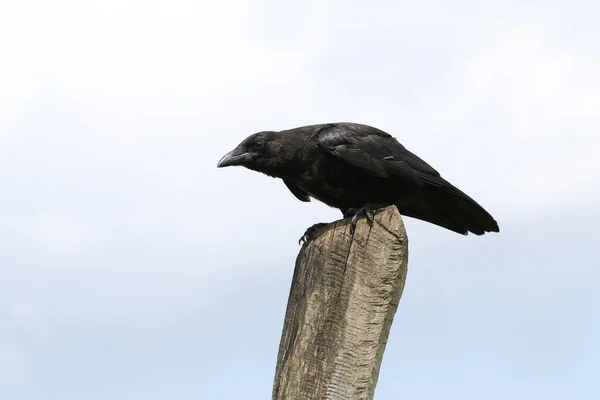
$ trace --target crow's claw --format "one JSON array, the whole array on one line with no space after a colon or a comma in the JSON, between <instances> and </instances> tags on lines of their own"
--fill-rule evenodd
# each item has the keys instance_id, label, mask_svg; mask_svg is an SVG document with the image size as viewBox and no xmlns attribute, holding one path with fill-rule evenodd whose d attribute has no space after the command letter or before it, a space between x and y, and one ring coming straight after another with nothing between
<instances>
[{"instance_id":1,"label":"crow's claw","mask_svg":"<svg viewBox=\"0 0 600 400\"><path fill-rule=\"evenodd\" d=\"M354 208L348 209L344 215L344 217L351 217L350 226L350 233L354 234L357 222L361 217L366 217L368 223L371 228L373 226L375 214L383 207L381 205L373 204L367 204L360 208Z\"/></svg>"},{"instance_id":2,"label":"crow's claw","mask_svg":"<svg viewBox=\"0 0 600 400\"><path fill-rule=\"evenodd\" d=\"M299 244L307 243L312 240L320 228L328 224L326 223L316 223L307 229L303 235L299 240Z\"/></svg>"}]
</instances>

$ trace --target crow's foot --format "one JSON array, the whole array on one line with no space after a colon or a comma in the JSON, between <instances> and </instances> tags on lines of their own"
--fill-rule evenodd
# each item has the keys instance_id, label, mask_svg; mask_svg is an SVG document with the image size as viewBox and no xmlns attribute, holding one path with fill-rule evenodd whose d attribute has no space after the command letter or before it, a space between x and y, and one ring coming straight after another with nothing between
<instances>
[{"instance_id":1,"label":"crow's foot","mask_svg":"<svg viewBox=\"0 0 600 400\"><path fill-rule=\"evenodd\" d=\"M312 240L320 228L328 224L326 223L316 223L307 229L306 231L303 235L299 240L299 244L306 243L307 243Z\"/></svg>"},{"instance_id":2,"label":"crow's foot","mask_svg":"<svg viewBox=\"0 0 600 400\"><path fill-rule=\"evenodd\" d=\"M344 214L345 218L351 217L350 226L350 233L354 234L357 222L361 217L366 217L369 225L371 227L373 226L374 218L377 212L385 206L380 204L375 204L369 203L359 208L351 208L347 210Z\"/></svg>"}]
</instances>

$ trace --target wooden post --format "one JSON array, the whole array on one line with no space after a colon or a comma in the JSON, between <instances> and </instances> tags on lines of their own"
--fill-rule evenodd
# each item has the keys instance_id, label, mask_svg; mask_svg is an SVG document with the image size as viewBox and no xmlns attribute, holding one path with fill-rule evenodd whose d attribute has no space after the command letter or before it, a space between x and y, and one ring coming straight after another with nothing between
<instances>
[{"instance_id":1,"label":"wooden post","mask_svg":"<svg viewBox=\"0 0 600 400\"><path fill-rule=\"evenodd\" d=\"M394 205L376 214L372 229L364 218L359 220L354 235L349 234L349 219L337 221L323 227L312 241L303 246L297 258L280 344L273 390L273 400L321 400L372 399L379 374L379 370L391 325L403 290L407 272L408 249L406 232L400 215Z\"/></svg>"}]
</instances>

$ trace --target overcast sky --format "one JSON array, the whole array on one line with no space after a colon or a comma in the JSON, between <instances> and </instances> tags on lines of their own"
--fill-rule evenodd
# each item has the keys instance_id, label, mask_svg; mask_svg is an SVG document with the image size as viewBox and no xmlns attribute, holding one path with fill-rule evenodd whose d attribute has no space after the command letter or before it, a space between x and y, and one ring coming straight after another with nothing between
<instances>
[{"instance_id":1,"label":"overcast sky","mask_svg":"<svg viewBox=\"0 0 600 400\"><path fill-rule=\"evenodd\" d=\"M265 399L270 397L278 346L299 237L312 223L339 219L339 212L317 202L300 203L281 182L241 168L216 169L217 160L250 133L324 122L349 121L364 123L386 130L488 209L498 221L502 232L481 237L460 235L406 217L410 243L409 275L389 340L376 393L376 399L600 399L599 240L600 146L600 6L594 1L294 1L57 1L5 1L0 8L0 398L4 400Z\"/></svg>"}]
</instances>

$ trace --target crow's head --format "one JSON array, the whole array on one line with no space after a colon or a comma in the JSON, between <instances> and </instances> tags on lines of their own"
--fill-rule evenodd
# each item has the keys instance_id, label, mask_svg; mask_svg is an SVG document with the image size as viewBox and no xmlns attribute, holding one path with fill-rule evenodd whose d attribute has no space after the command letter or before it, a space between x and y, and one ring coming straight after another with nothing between
<instances>
[{"instance_id":1,"label":"crow's head","mask_svg":"<svg viewBox=\"0 0 600 400\"><path fill-rule=\"evenodd\" d=\"M222 157L217 166L217 168L231 166L241 166L262 172L266 172L280 164L284 159L283 143L279 140L281 137L281 133L270 131L264 131L253 134L244 140L234 149Z\"/></svg>"}]
</instances>

